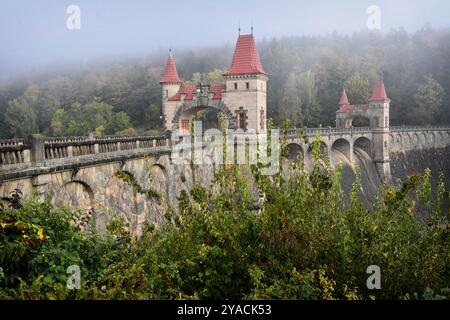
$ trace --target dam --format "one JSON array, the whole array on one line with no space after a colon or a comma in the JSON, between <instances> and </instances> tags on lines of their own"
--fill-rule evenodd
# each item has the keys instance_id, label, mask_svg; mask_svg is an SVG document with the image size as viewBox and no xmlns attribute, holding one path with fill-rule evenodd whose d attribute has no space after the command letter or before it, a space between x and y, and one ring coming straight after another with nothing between
<instances>
[{"instance_id":1,"label":"dam","mask_svg":"<svg viewBox=\"0 0 450 320\"><path fill-rule=\"evenodd\" d=\"M164 196L170 204L176 206L176 199L182 190L189 190L194 183L209 185L217 168L213 163L199 165L187 164L174 164L171 160L171 152L173 141L167 135L126 137L85 137L45 138L39 135L32 135L25 139L0 140L0 197L7 197L16 189L20 189L26 198L34 194L40 197L50 199L55 205L94 210L101 229L114 214L124 218L138 235L144 222L159 223L164 221L164 207L155 200L148 199L122 180L115 176L116 171L124 171L131 175L145 188L152 188ZM356 165L360 166L363 191L368 197L376 192L378 183L387 177L377 169L377 164L373 161L374 149L372 128L303 128L301 132L309 138L309 144L298 138L299 129L291 129L288 133L289 159L302 159L306 164L311 163L311 143L316 135L320 133L323 152L327 153L334 164L343 163L344 176L343 183L344 189L348 188L354 175ZM442 172L447 179L450 175L450 125L441 127L390 127L388 135L389 164L390 180L393 184L398 179L402 179L415 172L422 173L427 166L435 173Z\"/></svg>"},{"instance_id":2,"label":"dam","mask_svg":"<svg viewBox=\"0 0 450 320\"><path fill-rule=\"evenodd\" d=\"M155 190L174 208L177 204L177 198L183 190L188 190L195 184L209 185L219 165L211 159L200 165L187 162L173 163L172 151L181 141L171 138L169 133L156 136L44 137L40 135L30 135L22 139L0 140L0 196L5 199L18 188L26 198L33 195L51 200L54 205L93 210L100 230L104 227L111 216L122 216L136 234L140 234L144 222L159 223L164 221L165 208L160 202L150 199L116 176L116 172L125 172L144 188ZM349 190L357 169L361 170L362 196L368 201L375 195L381 182L396 183L415 173L421 173L428 167L434 172L433 180L442 172L449 187L450 168L450 126L390 126L390 102L382 80L373 84L371 96L366 104L350 104L344 88L337 106L335 127L307 128L291 128L287 133L288 161L303 161L307 167L311 168L311 144L316 135L320 135L321 152L327 156L333 164L343 166L343 189ZM269 74L264 70L260 60L253 34L245 35L239 34L231 66L223 75L224 86L201 83L194 85L184 83L178 75L174 59L170 50L161 82L162 106L162 123L167 133L174 132L189 136L191 122L197 112L210 108L221 112L226 129L267 135L266 99ZM369 125L361 127L354 126L354 120L359 117L366 119ZM306 141L299 136L306 136Z\"/></svg>"}]
</instances>

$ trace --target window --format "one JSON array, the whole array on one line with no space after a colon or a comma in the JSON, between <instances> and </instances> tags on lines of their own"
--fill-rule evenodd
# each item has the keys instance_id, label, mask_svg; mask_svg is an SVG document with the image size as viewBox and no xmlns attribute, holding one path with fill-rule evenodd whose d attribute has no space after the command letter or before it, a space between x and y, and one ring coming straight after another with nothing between
<instances>
[{"instance_id":1,"label":"window","mask_svg":"<svg viewBox=\"0 0 450 320\"><path fill-rule=\"evenodd\" d=\"M244 112L240 112L238 116L239 116L239 121L238 126L239 124L239 129L241 129L245 130L245 114Z\"/></svg>"},{"instance_id":2,"label":"window","mask_svg":"<svg viewBox=\"0 0 450 320\"><path fill-rule=\"evenodd\" d=\"M234 89L237 90L238 88L238 84L236 83L234 83Z\"/></svg>"},{"instance_id":3,"label":"window","mask_svg":"<svg viewBox=\"0 0 450 320\"><path fill-rule=\"evenodd\" d=\"M165 97L168 97L168 90L165 90Z\"/></svg>"},{"instance_id":4,"label":"window","mask_svg":"<svg viewBox=\"0 0 450 320\"><path fill-rule=\"evenodd\" d=\"M386 115L385 120L385 127L388 127L388 118Z\"/></svg>"},{"instance_id":5,"label":"window","mask_svg":"<svg viewBox=\"0 0 450 320\"><path fill-rule=\"evenodd\" d=\"M249 82L246 82L246 89L249 90L250 86L249 87Z\"/></svg>"},{"instance_id":6,"label":"window","mask_svg":"<svg viewBox=\"0 0 450 320\"><path fill-rule=\"evenodd\" d=\"M181 123L181 129L182 133L186 133L189 132L189 120L182 120Z\"/></svg>"}]
</instances>

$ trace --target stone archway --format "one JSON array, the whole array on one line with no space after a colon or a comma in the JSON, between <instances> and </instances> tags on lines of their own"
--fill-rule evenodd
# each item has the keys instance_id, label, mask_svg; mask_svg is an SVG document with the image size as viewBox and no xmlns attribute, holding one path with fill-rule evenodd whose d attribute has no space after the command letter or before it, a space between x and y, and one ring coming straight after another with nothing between
<instances>
[{"instance_id":1,"label":"stone archway","mask_svg":"<svg viewBox=\"0 0 450 320\"><path fill-rule=\"evenodd\" d=\"M331 149L332 153L333 151L337 151L341 153L350 161L352 160L352 155L351 146L350 142L346 139L342 138L338 138L340 139L335 140L332 145Z\"/></svg>"},{"instance_id":2,"label":"stone archway","mask_svg":"<svg viewBox=\"0 0 450 320\"><path fill-rule=\"evenodd\" d=\"M225 121L228 128L236 128L236 121L235 117L225 104L221 101L217 102L201 99L197 100L185 102L178 108L172 121L174 130L180 129L182 132L186 133L189 129L188 125L193 116L199 112L206 109L215 109L224 114Z\"/></svg>"},{"instance_id":3,"label":"stone archway","mask_svg":"<svg viewBox=\"0 0 450 320\"><path fill-rule=\"evenodd\" d=\"M372 154L372 144L370 139L366 137L359 137L354 141L353 146L354 149L360 149L367 153L371 158Z\"/></svg>"},{"instance_id":4,"label":"stone archway","mask_svg":"<svg viewBox=\"0 0 450 320\"><path fill-rule=\"evenodd\" d=\"M81 181L74 180L66 183L60 187L53 190L52 195L52 202L56 207L60 207L65 206L71 209L80 209L82 210L93 209L95 203L93 190L89 185Z\"/></svg>"},{"instance_id":5,"label":"stone archway","mask_svg":"<svg viewBox=\"0 0 450 320\"><path fill-rule=\"evenodd\" d=\"M339 127L347 128L356 127L370 127L372 128L377 126L378 120L376 117L371 117L365 112L362 112L358 113L351 113L345 114L345 116L337 119L336 124Z\"/></svg>"},{"instance_id":6,"label":"stone archway","mask_svg":"<svg viewBox=\"0 0 450 320\"><path fill-rule=\"evenodd\" d=\"M299 161L304 161L304 152L302 146L296 143L289 143L287 146L288 152L287 157L290 161L294 162Z\"/></svg>"}]
</instances>

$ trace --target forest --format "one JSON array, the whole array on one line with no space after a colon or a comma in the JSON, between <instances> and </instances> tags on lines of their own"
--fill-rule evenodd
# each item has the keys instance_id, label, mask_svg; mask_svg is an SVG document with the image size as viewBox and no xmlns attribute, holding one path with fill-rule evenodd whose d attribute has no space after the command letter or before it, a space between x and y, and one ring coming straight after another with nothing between
<instances>
[{"instance_id":1,"label":"forest","mask_svg":"<svg viewBox=\"0 0 450 320\"><path fill-rule=\"evenodd\" d=\"M367 102L371 92L371 85L374 81L383 79L390 101L391 125L434 125L450 123L450 30L433 28L426 26L411 35L401 28L384 34L366 31L347 35L331 34L324 36L295 36L267 39L255 33L259 52L264 68L270 75L268 90L268 116L279 126L284 119L289 119L292 126L300 127L335 126L335 113L342 88L346 88L350 102L354 104ZM118 134L123 135L153 133L161 131L161 91L159 82L168 52L156 51L145 56L128 58L114 57L94 60L84 63L56 64L40 70L18 75L0 82L0 138L20 137L32 133L39 133L50 136L85 135L93 131L96 135ZM214 83L221 81L221 75L229 66L233 54L234 44L224 44L223 46L182 49L173 49L179 75L186 81L197 82L203 77Z\"/></svg>"}]
</instances>

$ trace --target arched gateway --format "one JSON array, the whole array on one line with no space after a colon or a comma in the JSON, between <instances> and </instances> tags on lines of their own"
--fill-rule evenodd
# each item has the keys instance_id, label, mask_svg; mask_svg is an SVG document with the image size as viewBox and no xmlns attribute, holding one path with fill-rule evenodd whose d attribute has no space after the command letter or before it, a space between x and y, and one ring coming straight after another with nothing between
<instances>
[{"instance_id":1,"label":"arched gateway","mask_svg":"<svg viewBox=\"0 0 450 320\"><path fill-rule=\"evenodd\" d=\"M253 34L239 35L230 68L223 75L223 85L200 84L194 85L185 85L178 75L175 62L170 51L163 77L160 82L162 87L162 109L165 128L169 130L181 129L182 132L188 132L190 119L199 111L208 108L217 109L224 113L229 128L243 129L245 131L251 129L257 132L265 130L266 112L266 97L267 83L269 76L262 67Z\"/></svg>"}]
</instances>

